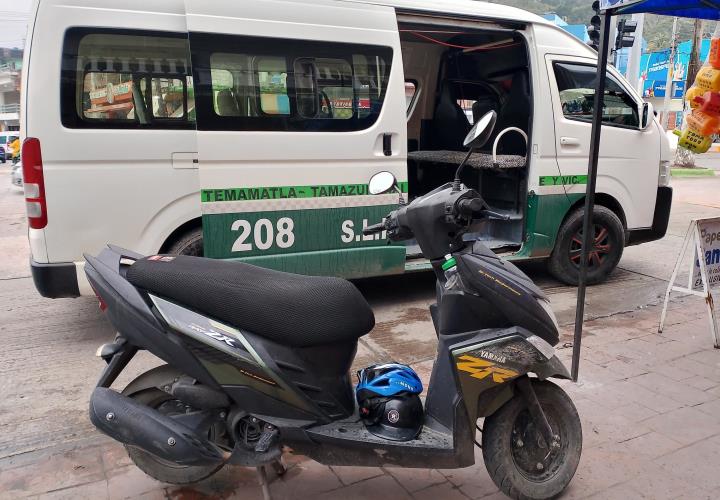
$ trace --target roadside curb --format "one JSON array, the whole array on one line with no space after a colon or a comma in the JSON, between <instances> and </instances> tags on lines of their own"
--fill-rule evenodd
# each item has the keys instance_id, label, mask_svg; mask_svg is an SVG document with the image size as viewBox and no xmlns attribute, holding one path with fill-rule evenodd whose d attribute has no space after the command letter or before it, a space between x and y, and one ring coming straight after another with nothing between
<instances>
[{"instance_id":1,"label":"roadside curb","mask_svg":"<svg viewBox=\"0 0 720 500\"><path fill-rule=\"evenodd\" d=\"M712 177L715 175L715 171L711 169L699 167L697 168L671 168L671 177Z\"/></svg>"}]
</instances>

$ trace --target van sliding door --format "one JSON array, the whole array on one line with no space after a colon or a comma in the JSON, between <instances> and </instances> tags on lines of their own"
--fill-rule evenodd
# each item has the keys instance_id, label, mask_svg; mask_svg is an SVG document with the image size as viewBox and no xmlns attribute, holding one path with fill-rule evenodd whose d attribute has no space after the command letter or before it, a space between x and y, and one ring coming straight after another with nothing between
<instances>
[{"instance_id":1,"label":"van sliding door","mask_svg":"<svg viewBox=\"0 0 720 500\"><path fill-rule=\"evenodd\" d=\"M363 226L375 223L398 203L398 194L372 196L366 191L369 178L378 171L390 171L407 188L405 102L403 68L395 12L391 8L331 1L245 0L241 2L185 0L190 39L197 112L197 130L205 255L212 258L241 259L258 265L295 272L355 277L397 272L404 270L405 247L390 245L383 239L361 235Z\"/></svg>"}]
</instances>

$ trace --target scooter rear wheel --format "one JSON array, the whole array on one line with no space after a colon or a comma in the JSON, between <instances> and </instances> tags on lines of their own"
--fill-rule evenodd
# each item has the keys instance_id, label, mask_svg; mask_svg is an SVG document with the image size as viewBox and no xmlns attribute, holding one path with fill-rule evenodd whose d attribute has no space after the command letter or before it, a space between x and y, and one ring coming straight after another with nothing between
<instances>
[{"instance_id":1,"label":"scooter rear wheel","mask_svg":"<svg viewBox=\"0 0 720 500\"><path fill-rule=\"evenodd\" d=\"M547 446L529 411L524 397L518 393L498 411L485 419L482 437L483 457L490 476L501 491L515 500L540 500L557 497L568 485L576 472L582 449L582 430L578 413L569 396L557 385L546 381L532 380L533 389L554 433L560 437L559 447L554 449Z\"/></svg>"},{"instance_id":2,"label":"scooter rear wheel","mask_svg":"<svg viewBox=\"0 0 720 500\"><path fill-rule=\"evenodd\" d=\"M223 467L224 463L201 466L197 465L191 466L177 464L160 458L136 447L125 445L128 455L135 465L148 475L161 482L178 485L185 485L199 482L213 475ZM168 415L173 415L173 406L182 404L170 395L158 389L153 389L144 390L131 396L135 400Z\"/></svg>"}]
</instances>

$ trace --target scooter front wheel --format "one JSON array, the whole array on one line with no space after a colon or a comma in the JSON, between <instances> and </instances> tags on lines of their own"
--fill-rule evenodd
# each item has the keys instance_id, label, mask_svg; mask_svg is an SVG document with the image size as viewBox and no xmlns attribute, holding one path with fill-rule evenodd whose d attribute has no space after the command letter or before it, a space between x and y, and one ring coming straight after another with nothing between
<instances>
[{"instance_id":1,"label":"scooter front wheel","mask_svg":"<svg viewBox=\"0 0 720 500\"><path fill-rule=\"evenodd\" d=\"M579 463L582 447L582 428L577 410L568 395L558 386L550 382L533 379L532 386L554 434L559 436L559 444L548 446L530 413L526 400L519 392L507 403L492 415L485 419L482 437L483 457L490 476L501 491L515 500L538 500L554 498L566 488L572 479Z\"/></svg>"}]
</instances>

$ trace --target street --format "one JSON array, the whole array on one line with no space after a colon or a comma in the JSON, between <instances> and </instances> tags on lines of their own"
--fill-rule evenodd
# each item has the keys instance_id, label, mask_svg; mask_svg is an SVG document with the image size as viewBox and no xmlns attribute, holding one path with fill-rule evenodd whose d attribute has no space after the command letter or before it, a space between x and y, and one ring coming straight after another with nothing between
<instances>
[{"instance_id":1,"label":"street","mask_svg":"<svg viewBox=\"0 0 720 500\"><path fill-rule=\"evenodd\" d=\"M578 384L562 383L574 399L583 420L584 456L566 497L631 498L717 498L720 494L720 479L712 465L718 463L720 446L720 352L713 350L700 298L674 298L665 335L655 335L663 295L690 219L697 217L720 215L720 175L713 178L673 179L674 195L670 227L664 240L627 248L618 268L606 283L588 288L586 314L589 323ZM51 300L38 296L29 273L23 193L9 183L9 164L0 166L0 428L0 498L43 496L55 498L121 498L125 496L152 498L258 498L259 491L253 471L231 466L203 486L172 488L145 477L131 465L120 446L96 431L87 418L87 400L104 363L93 355L100 344L113 340L114 333L91 297ZM486 472L478 449L476 466L459 471L329 468L288 456L289 474L273 482L272 490L276 498L316 497L325 492L331 498L381 498L371 492L384 491L384 497L447 498L501 498ZM375 311L377 324L371 334L361 339L355 368L390 359L413 365L426 383L435 353L436 339L427 307L434 299L434 278L429 272L357 281ZM548 294L563 330L559 351L569 363L576 290L551 279L540 262L520 265ZM140 353L114 387L120 388L136 375L158 362L146 353Z\"/></svg>"}]
</instances>

